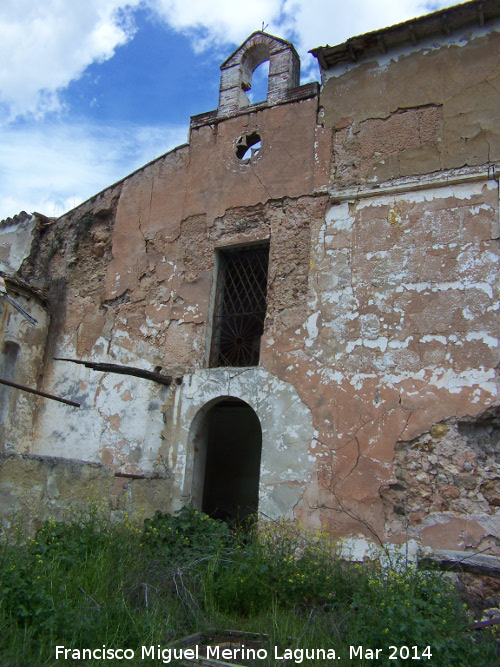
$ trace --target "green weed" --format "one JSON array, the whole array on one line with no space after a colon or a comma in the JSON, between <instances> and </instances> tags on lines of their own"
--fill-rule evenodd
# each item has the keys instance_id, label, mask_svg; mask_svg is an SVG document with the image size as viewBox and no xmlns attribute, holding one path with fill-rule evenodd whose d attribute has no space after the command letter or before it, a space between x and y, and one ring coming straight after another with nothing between
<instances>
[{"instance_id":1,"label":"green weed","mask_svg":"<svg viewBox=\"0 0 500 667\"><path fill-rule=\"evenodd\" d=\"M404 567L394 570L383 569L377 564L348 564L338 557L335 544L320 532L310 533L287 523L269 523L248 531L230 530L226 524L187 507L176 515L157 514L140 528L126 518L115 524L90 501L87 511L64 522L47 521L31 539L3 543L0 561L0 664L4 667L68 665L125 665L127 660L56 661L55 647L133 649L139 657L141 646L168 646L185 636L216 627L242 630L267 635L268 658L254 662L261 667L276 664L274 651L292 651L289 664L322 664L306 655L305 649L332 648L341 659L323 664L372 664L369 654L363 661L349 656L350 645L383 650L375 665L409 665L414 645L420 652L420 665L498 665L500 652L491 632L477 637L470 632L467 614L454 589L441 576ZM389 661L390 646L409 647L410 657L398 654L396 661ZM161 660L148 658L148 664L164 664ZM142 664L140 658L127 664ZM428 645L428 655L421 656Z\"/></svg>"}]
</instances>

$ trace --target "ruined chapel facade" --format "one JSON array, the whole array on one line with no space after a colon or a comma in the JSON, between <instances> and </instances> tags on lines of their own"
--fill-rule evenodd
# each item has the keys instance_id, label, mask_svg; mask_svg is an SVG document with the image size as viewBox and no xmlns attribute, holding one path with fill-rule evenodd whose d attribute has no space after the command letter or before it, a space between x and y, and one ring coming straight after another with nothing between
<instances>
[{"instance_id":1,"label":"ruined chapel facade","mask_svg":"<svg viewBox=\"0 0 500 667\"><path fill-rule=\"evenodd\" d=\"M500 421L497 370L499 358L499 310L500 8L495 0L474 1L313 52L321 68L322 82L300 85L300 61L292 44L263 32L254 33L222 64L218 109L191 118L189 140L56 220L36 214L0 222L0 264L8 293L39 321L33 328L6 300L0 301L0 377L80 404L79 409L5 385L0 387L2 466L0 513L37 508L40 517L85 494L90 483L110 497L114 509L175 510L186 504L230 518L258 509L264 516L300 519L308 526L324 526L359 545L376 536L398 544L409 538L432 547L500 551ZM269 60L268 99L252 105L247 96L256 66Z\"/></svg>"}]
</instances>

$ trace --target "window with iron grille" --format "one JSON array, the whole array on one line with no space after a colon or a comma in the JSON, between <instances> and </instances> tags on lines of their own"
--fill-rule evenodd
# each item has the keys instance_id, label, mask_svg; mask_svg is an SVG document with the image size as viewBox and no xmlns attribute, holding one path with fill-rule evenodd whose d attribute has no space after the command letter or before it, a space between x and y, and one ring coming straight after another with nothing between
<instances>
[{"instance_id":1,"label":"window with iron grille","mask_svg":"<svg viewBox=\"0 0 500 667\"><path fill-rule=\"evenodd\" d=\"M227 249L219 251L219 267L215 298L213 329L210 357L210 367L231 366L238 367L258 365L261 339L266 311L267 274L268 270L269 245L267 243L235 249Z\"/></svg>"}]
</instances>

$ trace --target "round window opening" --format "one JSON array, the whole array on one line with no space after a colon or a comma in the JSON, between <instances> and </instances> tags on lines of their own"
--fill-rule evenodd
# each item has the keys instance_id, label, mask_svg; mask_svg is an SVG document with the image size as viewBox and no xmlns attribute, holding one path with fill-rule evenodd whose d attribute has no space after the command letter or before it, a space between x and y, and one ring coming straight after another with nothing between
<instances>
[{"instance_id":1,"label":"round window opening","mask_svg":"<svg viewBox=\"0 0 500 667\"><path fill-rule=\"evenodd\" d=\"M260 135L256 132L252 132L251 134L240 136L236 143L236 155L238 159L247 162L257 157L258 156L262 146Z\"/></svg>"}]
</instances>

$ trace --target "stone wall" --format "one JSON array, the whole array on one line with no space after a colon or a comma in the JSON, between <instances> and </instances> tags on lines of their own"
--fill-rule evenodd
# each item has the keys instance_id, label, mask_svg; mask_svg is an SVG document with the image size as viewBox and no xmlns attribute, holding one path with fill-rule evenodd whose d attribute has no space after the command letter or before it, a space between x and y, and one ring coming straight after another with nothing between
<instances>
[{"instance_id":1,"label":"stone wall","mask_svg":"<svg viewBox=\"0 0 500 667\"><path fill-rule=\"evenodd\" d=\"M54 309L44 372L44 387L83 404L79 411L46 401L41 403L31 452L106 462L120 472L154 472L161 464L164 410L176 390L135 378L100 374L53 358L92 359L151 369L160 368L167 374L181 377L205 365L211 325L210 303L216 248L269 240L271 248L268 289L268 318L291 333L306 318L311 222L324 216L325 196L299 196L311 189L317 167L311 150L316 126L316 99L311 99L229 118L216 131L207 126L192 131L190 145L170 153L45 228L35 251L22 267L24 277L46 288ZM244 164L235 154L235 139L257 126L263 138L263 150L255 160ZM288 128L292 125L298 130L298 139L289 147ZM283 196L271 199L272 191Z\"/></svg>"},{"instance_id":2,"label":"stone wall","mask_svg":"<svg viewBox=\"0 0 500 667\"><path fill-rule=\"evenodd\" d=\"M126 513L132 519L152 516L157 511L170 509L165 499L169 497L170 481L166 475L162 478L147 478L139 479L115 477L111 468L105 465L66 458L11 453L0 455L0 521L4 530L21 523L30 531L38 528L47 520L67 520L73 517L80 517L90 510L101 512L104 517L119 518Z\"/></svg>"},{"instance_id":3,"label":"stone wall","mask_svg":"<svg viewBox=\"0 0 500 667\"><path fill-rule=\"evenodd\" d=\"M410 441L397 442L394 460L396 481L383 491L382 496L386 505L388 529L395 533L407 534L410 539L417 535L433 548L456 548L499 553L500 549L498 508L500 504L500 422L497 408L492 408L477 417L452 418L436 424L426 433Z\"/></svg>"}]
</instances>

